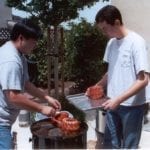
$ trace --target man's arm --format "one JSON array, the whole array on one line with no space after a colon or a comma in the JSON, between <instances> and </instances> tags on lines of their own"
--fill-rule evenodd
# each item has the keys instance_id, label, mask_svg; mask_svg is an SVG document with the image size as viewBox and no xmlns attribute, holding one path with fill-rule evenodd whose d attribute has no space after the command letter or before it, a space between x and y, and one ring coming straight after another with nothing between
<instances>
[{"instance_id":1,"label":"man's arm","mask_svg":"<svg viewBox=\"0 0 150 150\"><path fill-rule=\"evenodd\" d=\"M26 92L28 92L30 94L35 97L38 97L40 100L45 101L45 97L47 94L39 89L33 84L29 81L26 81L25 84L25 88Z\"/></svg>"},{"instance_id":2,"label":"man's arm","mask_svg":"<svg viewBox=\"0 0 150 150\"><path fill-rule=\"evenodd\" d=\"M52 97L51 97L43 91L42 91L35 86L35 85L28 81L26 81L25 86L25 90L30 94L34 96L39 98L40 100L45 101L47 102L55 108L57 109L61 109L61 105L57 100Z\"/></svg>"},{"instance_id":3,"label":"man's arm","mask_svg":"<svg viewBox=\"0 0 150 150\"><path fill-rule=\"evenodd\" d=\"M96 85L101 86L105 89L106 89L107 85L107 76L108 78L107 72L106 72L100 81L96 83Z\"/></svg>"},{"instance_id":4,"label":"man's arm","mask_svg":"<svg viewBox=\"0 0 150 150\"><path fill-rule=\"evenodd\" d=\"M14 105L19 107L23 109L28 109L26 110L32 111L39 112L45 115L50 116L54 115L56 110L53 108L48 106L44 106L35 102L34 102L30 100L24 95L19 91L15 90L5 90L4 93L7 98L11 104L12 103Z\"/></svg>"},{"instance_id":5,"label":"man's arm","mask_svg":"<svg viewBox=\"0 0 150 150\"><path fill-rule=\"evenodd\" d=\"M112 109L112 110L116 108L118 106L123 102L132 96L136 94L143 88L148 84L148 73L146 73L142 71L140 72L139 73L137 77L137 79L133 85L126 91L117 97L113 99L110 99L103 104L104 109Z\"/></svg>"}]
</instances>

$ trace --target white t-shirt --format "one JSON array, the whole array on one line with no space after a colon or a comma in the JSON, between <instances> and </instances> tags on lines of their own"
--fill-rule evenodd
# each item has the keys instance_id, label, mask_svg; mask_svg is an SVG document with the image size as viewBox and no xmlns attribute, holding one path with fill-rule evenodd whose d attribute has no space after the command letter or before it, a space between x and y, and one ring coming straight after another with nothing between
<instances>
[{"instance_id":1,"label":"white t-shirt","mask_svg":"<svg viewBox=\"0 0 150 150\"><path fill-rule=\"evenodd\" d=\"M149 72L148 66L148 62L147 53L145 42L143 38L134 32L130 31L127 36L119 40L115 38L111 39L108 43L104 57L104 61L108 62L109 63L108 72L108 79L107 96L111 98L114 98L122 94L131 87L136 80L137 78L137 74L141 71ZM122 105L131 106L144 104L146 99L145 96L145 88L144 88L141 90L135 95L131 97L122 103L120 104Z\"/></svg>"},{"instance_id":2,"label":"white t-shirt","mask_svg":"<svg viewBox=\"0 0 150 150\"><path fill-rule=\"evenodd\" d=\"M150 103L150 72L149 75L149 81L147 86L146 87L146 103ZM147 47L148 53L148 58L150 58L150 49L148 48ZM149 73L150 71L150 59L149 61Z\"/></svg>"},{"instance_id":3,"label":"white t-shirt","mask_svg":"<svg viewBox=\"0 0 150 150\"><path fill-rule=\"evenodd\" d=\"M24 56L20 54L11 41L8 41L10 42L6 42L1 48L0 46L0 125L10 126L16 119L17 116L19 112L19 108L18 108L11 103L6 97L4 93L5 90L18 90L23 92L24 91L24 87L25 81L27 81L29 77L28 78L27 64Z\"/></svg>"}]
</instances>

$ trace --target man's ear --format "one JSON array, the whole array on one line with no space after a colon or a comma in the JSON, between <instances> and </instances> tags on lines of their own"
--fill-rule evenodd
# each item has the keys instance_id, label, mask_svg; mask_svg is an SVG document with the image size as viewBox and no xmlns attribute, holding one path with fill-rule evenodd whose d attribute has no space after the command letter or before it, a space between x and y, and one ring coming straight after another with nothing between
<instances>
[{"instance_id":1,"label":"man's ear","mask_svg":"<svg viewBox=\"0 0 150 150\"><path fill-rule=\"evenodd\" d=\"M117 18L115 21L115 25L118 26L122 25L121 24L119 20Z\"/></svg>"},{"instance_id":2,"label":"man's ear","mask_svg":"<svg viewBox=\"0 0 150 150\"><path fill-rule=\"evenodd\" d=\"M18 38L18 39L22 41L24 37L20 34Z\"/></svg>"}]
</instances>

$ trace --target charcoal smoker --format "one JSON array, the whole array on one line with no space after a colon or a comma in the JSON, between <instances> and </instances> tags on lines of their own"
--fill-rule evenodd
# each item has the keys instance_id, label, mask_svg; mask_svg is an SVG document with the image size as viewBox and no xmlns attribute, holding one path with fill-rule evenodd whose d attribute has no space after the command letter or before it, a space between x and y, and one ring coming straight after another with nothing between
<instances>
[{"instance_id":1,"label":"charcoal smoker","mask_svg":"<svg viewBox=\"0 0 150 150\"><path fill-rule=\"evenodd\" d=\"M88 127L86 123L85 122L81 122L80 129L78 132L70 135L64 135L62 131L58 128L52 124L51 123L51 119L49 118L45 119L43 119L35 122L31 125L32 139L31 138L32 144L32 148L35 149L86 149L87 143L87 131Z\"/></svg>"}]
</instances>

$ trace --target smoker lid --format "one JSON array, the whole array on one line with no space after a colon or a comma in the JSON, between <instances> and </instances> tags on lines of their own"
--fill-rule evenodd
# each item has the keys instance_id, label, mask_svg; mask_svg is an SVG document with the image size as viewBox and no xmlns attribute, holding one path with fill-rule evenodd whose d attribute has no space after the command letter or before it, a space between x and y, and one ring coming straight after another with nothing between
<instances>
[{"instance_id":1,"label":"smoker lid","mask_svg":"<svg viewBox=\"0 0 150 150\"><path fill-rule=\"evenodd\" d=\"M81 122L80 126L80 130L78 132L68 135L64 135L64 134L61 130L61 129L53 125L50 118L46 119L45 119L35 122L32 124L30 130L31 128L31 132L32 134L41 138L55 139L60 140L68 138L73 138L80 135L85 133L86 132L87 132L88 127L86 123L85 122Z\"/></svg>"}]
</instances>

